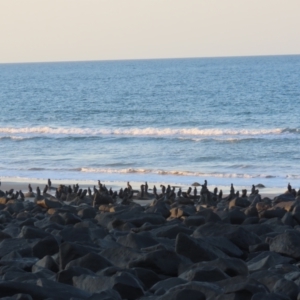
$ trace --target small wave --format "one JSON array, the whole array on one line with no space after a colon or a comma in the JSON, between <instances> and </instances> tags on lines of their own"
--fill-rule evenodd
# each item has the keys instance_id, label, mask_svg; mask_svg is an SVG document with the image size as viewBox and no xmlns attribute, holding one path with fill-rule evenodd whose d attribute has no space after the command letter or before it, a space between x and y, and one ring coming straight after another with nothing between
<instances>
[{"instance_id":1,"label":"small wave","mask_svg":"<svg viewBox=\"0 0 300 300\"><path fill-rule=\"evenodd\" d=\"M281 176L276 176L268 174L256 174L234 173L217 173L195 172L191 171L173 170L166 170L144 169L137 169L131 168L117 169L107 168L109 169L103 168L81 168L80 171L86 173L119 174L131 174L135 173L140 174L155 174L165 176L163 175L180 176L186 176L205 177L228 178L242 178L246 179L257 178L276 178ZM286 175L285 177L287 178L300 179L300 175ZM240 165L236 167L242 169L250 167L245 165Z\"/></svg>"},{"instance_id":2,"label":"small wave","mask_svg":"<svg viewBox=\"0 0 300 300\"><path fill-rule=\"evenodd\" d=\"M263 136L268 136L291 135L300 134L300 129L296 128L294 129L286 128L282 129L278 128L270 129L222 129L214 128L210 129L188 128L156 128L152 127L144 128L105 128L101 129L83 128L63 128L41 127L13 128L9 127L0 127L0 133L4 134L21 135L40 135L85 136L142 136L175 137L190 137L194 138L221 137L226 137L233 140L239 136L248 136L252 137Z\"/></svg>"},{"instance_id":3,"label":"small wave","mask_svg":"<svg viewBox=\"0 0 300 300\"><path fill-rule=\"evenodd\" d=\"M0 140L16 140L20 141L18 140L24 140L29 139L31 138L19 136L0 136Z\"/></svg>"}]
</instances>

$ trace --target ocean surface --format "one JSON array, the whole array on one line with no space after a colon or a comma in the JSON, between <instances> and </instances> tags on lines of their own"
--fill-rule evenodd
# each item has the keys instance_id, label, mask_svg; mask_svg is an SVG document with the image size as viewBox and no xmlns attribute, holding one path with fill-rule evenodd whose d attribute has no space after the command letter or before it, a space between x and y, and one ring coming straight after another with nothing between
<instances>
[{"instance_id":1,"label":"ocean surface","mask_svg":"<svg viewBox=\"0 0 300 300\"><path fill-rule=\"evenodd\" d=\"M261 183L269 187L285 187L289 181L297 190L300 186L300 56L268 56L260 57L205 58L183 59L81 62L17 64L0 64L0 179L47 178L69 180L137 181L176 183L189 185L196 181L201 183L207 178L209 185L227 185L231 183L242 186Z\"/></svg>"}]
</instances>

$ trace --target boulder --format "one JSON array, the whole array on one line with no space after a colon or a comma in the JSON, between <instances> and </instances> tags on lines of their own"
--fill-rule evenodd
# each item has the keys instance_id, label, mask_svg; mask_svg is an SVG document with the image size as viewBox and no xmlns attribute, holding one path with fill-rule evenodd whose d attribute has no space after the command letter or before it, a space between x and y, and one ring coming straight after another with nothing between
<instances>
[{"instance_id":1,"label":"boulder","mask_svg":"<svg viewBox=\"0 0 300 300\"><path fill-rule=\"evenodd\" d=\"M175 243L175 252L188 258L193 262L208 261L216 259L219 257L227 258L227 255L217 248L207 243L206 243L204 239L198 240L180 232L177 236Z\"/></svg>"},{"instance_id":2,"label":"boulder","mask_svg":"<svg viewBox=\"0 0 300 300\"><path fill-rule=\"evenodd\" d=\"M241 227L242 226L228 224L214 223L210 222L198 227L193 233L193 237L197 238L214 236L212 237L223 236L227 238L238 247L243 250L248 250L249 246L262 242L260 238L255 234Z\"/></svg>"},{"instance_id":3,"label":"boulder","mask_svg":"<svg viewBox=\"0 0 300 300\"><path fill-rule=\"evenodd\" d=\"M94 272L96 272L110 266L112 266L112 263L105 258L98 254L94 253L89 253L79 258L75 259L71 261L66 265L65 269L68 269L74 267L79 267L88 269Z\"/></svg>"},{"instance_id":4,"label":"boulder","mask_svg":"<svg viewBox=\"0 0 300 300\"><path fill-rule=\"evenodd\" d=\"M229 278L229 276L217 267L213 266L205 265L203 263L203 265L199 267L193 268L184 272L179 275L179 278L181 278L188 281L195 281L210 282L214 282L222 280Z\"/></svg>"},{"instance_id":5,"label":"boulder","mask_svg":"<svg viewBox=\"0 0 300 300\"><path fill-rule=\"evenodd\" d=\"M172 251L164 249L159 250L144 254L144 255L137 259L132 261L128 265L128 267L131 268L137 267L149 269L156 273L171 276L177 276L178 272L179 265L183 263L189 263L190 261L180 256L176 253Z\"/></svg>"},{"instance_id":6,"label":"boulder","mask_svg":"<svg viewBox=\"0 0 300 300\"><path fill-rule=\"evenodd\" d=\"M269 238L267 242L268 242L270 246L270 250L295 259L298 260L300 259L300 232L299 232L295 230L290 230L286 232L281 234L280 234L273 238Z\"/></svg>"},{"instance_id":7,"label":"boulder","mask_svg":"<svg viewBox=\"0 0 300 300\"><path fill-rule=\"evenodd\" d=\"M133 233L129 233L128 235L124 236L120 236L117 240L118 243L126 247L132 248L135 249L139 249L153 246L158 244L158 241L157 241L151 237L151 234L147 232L145 232L146 234L141 233L137 234Z\"/></svg>"}]
</instances>

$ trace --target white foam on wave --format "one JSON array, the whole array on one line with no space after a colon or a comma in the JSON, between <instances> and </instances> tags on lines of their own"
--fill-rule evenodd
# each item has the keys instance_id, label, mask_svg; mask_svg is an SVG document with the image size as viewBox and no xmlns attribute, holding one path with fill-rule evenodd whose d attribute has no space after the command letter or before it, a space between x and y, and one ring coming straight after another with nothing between
<instances>
[{"instance_id":1,"label":"white foam on wave","mask_svg":"<svg viewBox=\"0 0 300 300\"><path fill-rule=\"evenodd\" d=\"M226 178L239 178L243 179L260 178L272 178L281 177L276 175L264 174L257 174L235 173L217 173L195 172L191 171L173 170L164 170L146 169L122 168L124 169L101 168L81 168L80 171L86 173L110 174L150 174L172 176L184 176L203 177ZM300 179L300 175L286 175L285 178Z\"/></svg>"},{"instance_id":2,"label":"white foam on wave","mask_svg":"<svg viewBox=\"0 0 300 300\"><path fill-rule=\"evenodd\" d=\"M214 128L210 129L188 128L156 128L152 127L144 128L105 128L101 129L85 128L66 128L62 127L58 128L46 127L30 127L20 128L4 127L0 128L0 134L23 135L33 135L35 136L44 135L83 136L146 136L178 137L176 138L187 137L196 138L226 137L233 141L241 136L246 137L250 137L283 136L281 135L287 136L299 134L299 129L290 129L286 128L282 129L278 128L270 129L224 129Z\"/></svg>"}]
</instances>

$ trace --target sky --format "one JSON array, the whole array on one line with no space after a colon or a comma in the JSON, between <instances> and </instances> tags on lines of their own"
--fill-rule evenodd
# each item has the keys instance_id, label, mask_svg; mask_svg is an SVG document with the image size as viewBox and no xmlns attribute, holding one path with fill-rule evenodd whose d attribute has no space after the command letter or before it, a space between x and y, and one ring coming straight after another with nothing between
<instances>
[{"instance_id":1,"label":"sky","mask_svg":"<svg viewBox=\"0 0 300 300\"><path fill-rule=\"evenodd\" d=\"M193 57L240 56L300 54L300 0L0 0L0 63L102 60L168 58Z\"/></svg>"}]
</instances>

